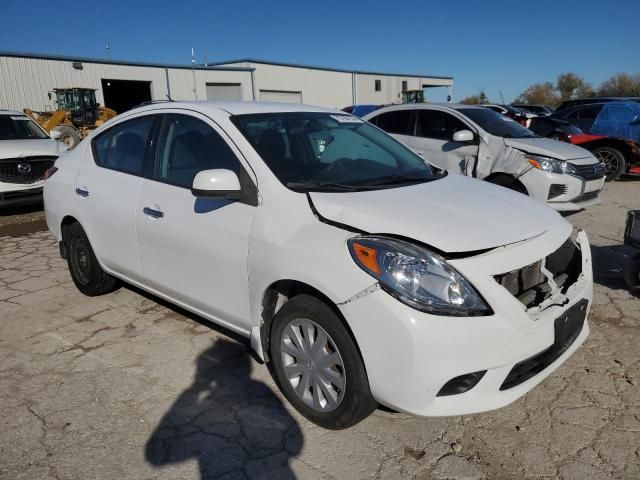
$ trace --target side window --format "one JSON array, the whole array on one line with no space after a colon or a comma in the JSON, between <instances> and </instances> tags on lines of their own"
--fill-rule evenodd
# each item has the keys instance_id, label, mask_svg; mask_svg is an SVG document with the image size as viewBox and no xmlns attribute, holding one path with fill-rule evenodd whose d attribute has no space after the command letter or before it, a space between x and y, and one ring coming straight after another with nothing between
<instances>
[{"instance_id":1,"label":"side window","mask_svg":"<svg viewBox=\"0 0 640 480\"><path fill-rule=\"evenodd\" d=\"M381 80L377 79L376 78L374 83L375 91L377 92L381 91Z\"/></svg>"},{"instance_id":2,"label":"side window","mask_svg":"<svg viewBox=\"0 0 640 480\"><path fill-rule=\"evenodd\" d=\"M155 179L186 188L191 188L194 178L200 171L212 169L229 169L239 174L241 167L235 155L222 137L206 123L193 117L182 115L171 114L166 116L158 151L157 163L154 174Z\"/></svg>"},{"instance_id":3,"label":"side window","mask_svg":"<svg viewBox=\"0 0 640 480\"><path fill-rule=\"evenodd\" d=\"M594 120L597 116L601 109L601 107L589 107L591 108L586 108L579 110L578 117L581 120L585 121L590 120Z\"/></svg>"},{"instance_id":4,"label":"side window","mask_svg":"<svg viewBox=\"0 0 640 480\"><path fill-rule=\"evenodd\" d=\"M156 115L151 115L130 120L116 125L98 136L93 142L94 159L97 165L102 167L136 175L142 175L145 154Z\"/></svg>"},{"instance_id":5,"label":"side window","mask_svg":"<svg viewBox=\"0 0 640 480\"><path fill-rule=\"evenodd\" d=\"M418 110L418 117L416 136L441 140L451 141L454 133L461 130L470 128L460 120L446 112L435 110Z\"/></svg>"},{"instance_id":6,"label":"side window","mask_svg":"<svg viewBox=\"0 0 640 480\"><path fill-rule=\"evenodd\" d=\"M617 105L613 104L611 105L607 105L603 108L602 113L599 118L599 120L606 120L611 121L624 122L629 123L634 119L635 115L633 111L627 107L623 105Z\"/></svg>"},{"instance_id":7,"label":"side window","mask_svg":"<svg viewBox=\"0 0 640 480\"><path fill-rule=\"evenodd\" d=\"M388 133L407 135L413 135L413 120L412 110L406 109L398 110L382 113L370 121L375 124L381 129Z\"/></svg>"}]
</instances>

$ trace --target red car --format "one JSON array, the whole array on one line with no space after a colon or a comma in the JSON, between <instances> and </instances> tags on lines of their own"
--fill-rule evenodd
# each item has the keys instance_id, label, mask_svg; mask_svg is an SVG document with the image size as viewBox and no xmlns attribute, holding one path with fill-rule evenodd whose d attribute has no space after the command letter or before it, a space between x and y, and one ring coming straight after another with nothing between
<instances>
[{"instance_id":1,"label":"red car","mask_svg":"<svg viewBox=\"0 0 640 480\"><path fill-rule=\"evenodd\" d=\"M605 171L606 181L614 180L620 176L622 167L625 163L630 166L626 174L633 175L640 175L640 146L635 142L614 137L598 135L587 134L572 124L563 120L547 117L535 117L528 128L536 134L540 136L567 142L580 146L590 151L601 161L605 164Z\"/></svg>"}]
</instances>

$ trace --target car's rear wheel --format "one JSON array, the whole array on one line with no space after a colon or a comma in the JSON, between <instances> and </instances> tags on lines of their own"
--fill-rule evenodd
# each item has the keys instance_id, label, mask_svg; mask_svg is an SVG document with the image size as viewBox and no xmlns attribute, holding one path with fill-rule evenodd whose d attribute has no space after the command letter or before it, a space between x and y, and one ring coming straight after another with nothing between
<instances>
[{"instance_id":1,"label":"car's rear wheel","mask_svg":"<svg viewBox=\"0 0 640 480\"><path fill-rule=\"evenodd\" d=\"M605 180L608 182L615 180L623 174L626 168L625 158L622 152L615 148L606 146L604 147L599 147L592 150L593 155L603 163L605 167Z\"/></svg>"},{"instance_id":2,"label":"car's rear wheel","mask_svg":"<svg viewBox=\"0 0 640 480\"><path fill-rule=\"evenodd\" d=\"M310 295L298 295L286 303L276 315L271 331L270 342L273 365L280 388L291 404L310 421L329 429L342 429L352 426L368 416L377 406L371 394L364 364L353 339L340 318L327 304Z\"/></svg>"},{"instance_id":3,"label":"car's rear wheel","mask_svg":"<svg viewBox=\"0 0 640 480\"><path fill-rule=\"evenodd\" d=\"M118 283L116 279L102 270L96 258L87 236L82 227L79 223L73 223L65 229L64 239L66 247L68 265L72 279L77 288L84 294L88 296L97 296L112 292L118 288Z\"/></svg>"}]
</instances>

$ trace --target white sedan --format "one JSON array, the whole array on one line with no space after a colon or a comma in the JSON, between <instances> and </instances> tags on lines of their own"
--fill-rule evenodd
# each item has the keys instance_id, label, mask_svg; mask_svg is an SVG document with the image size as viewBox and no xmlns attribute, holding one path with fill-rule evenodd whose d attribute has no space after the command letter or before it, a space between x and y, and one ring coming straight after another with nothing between
<instances>
[{"instance_id":1,"label":"white sedan","mask_svg":"<svg viewBox=\"0 0 640 480\"><path fill-rule=\"evenodd\" d=\"M589 244L583 231L572 240L572 228L558 213L519 193L433 168L398 141L358 118L331 110L301 105L258 103L171 102L134 109L102 126L53 166L45 183L45 209L48 226L58 240L76 286L87 295L107 294L125 281L246 336L259 356L273 365L279 386L292 405L310 420L326 428L345 428L365 418L380 403L396 410L427 416L467 414L502 407L520 397L558 368L584 341L590 331L586 319L592 298L592 276Z\"/></svg>"}]
</instances>

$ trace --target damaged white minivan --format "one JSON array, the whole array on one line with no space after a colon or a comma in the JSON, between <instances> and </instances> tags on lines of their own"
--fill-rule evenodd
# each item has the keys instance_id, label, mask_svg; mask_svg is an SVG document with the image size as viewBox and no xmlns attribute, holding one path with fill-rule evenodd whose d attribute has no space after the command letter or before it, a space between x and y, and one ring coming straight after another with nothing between
<instances>
[{"instance_id":1,"label":"damaged white minivan","mask_svg":"<svg viewBox=\"0 0 640 480\"><path fill-rule=\"evenodd\" d=\"M576 211L599 203L598 196L604 186L605 176L605 166L587 150L571 144L539 137L508 117L497 113L487 108L478 106L447 104L408 104L385 107L363 117L407 145L429 162L452 173L461 174L488 181L528 195L559 211Z\"/></svg>"},{"instance_id":2,"label":"damaged white minivan","mask_svg":"<svg viewBox=\"0 0 640 480\"><path fill-rule=\"evenodd\" d=\"M586 318L592 299L591 254L584 231L572 236L572 227L556 212L519 193L432 167L395 139L356 117L326 109L301 105L238 102L170 102L133 109L102 126L48 171L44 194L46 218L78 289L89 296L110 293L124 280L247 337L260 358L272 363L279 387L292 405L311 421L329 429L347 428L369 415L378 404L417 415L431 416L468 414L503 407L528 392L567 360L586 339L589 329Z\"/></svg>"}]
</instances>

